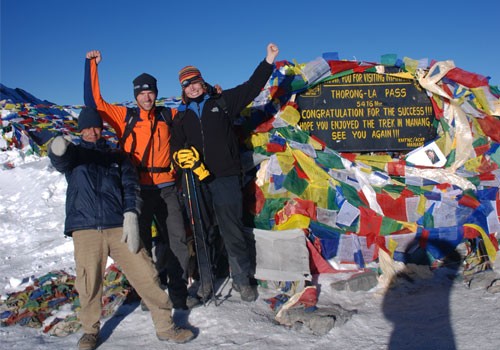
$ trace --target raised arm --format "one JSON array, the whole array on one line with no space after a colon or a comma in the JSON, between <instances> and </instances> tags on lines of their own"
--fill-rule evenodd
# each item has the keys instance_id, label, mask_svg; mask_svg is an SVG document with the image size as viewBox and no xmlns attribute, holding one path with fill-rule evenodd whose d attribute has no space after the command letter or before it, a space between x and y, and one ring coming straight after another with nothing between
<instances>
[{"instance_id":1,"label":"raised arm","mask_svg":"<svg viewBox=\"0 0 500 350\"><path fill-rule=\"evenodd\" d=\"M265 59L261 61L251 76L248 81L234 88L223 91L222 95L225 99L228 109L230 117L233 118L237 116L241 111L244 108L257 96L265 85L272 73L274 68L273 64L279 52L278 46L270 42L267 46L266 56Z\"/></svg>"},{"instance_id":2,"label":"raised arm","mask_svg":"<svg viewBox=\"0 0 500 350\"><path fill-rule=\"evenodd\" d=\"M107 102L101 96L97 65L102 61L102 56L100 50L93 50L86 53L84 83L84 104L88 107L95 108L99 113L104 121L108 122L115 130L119 136L123 133L126 111L126 107L114 105Z\"/></svg>"}]
</instances>

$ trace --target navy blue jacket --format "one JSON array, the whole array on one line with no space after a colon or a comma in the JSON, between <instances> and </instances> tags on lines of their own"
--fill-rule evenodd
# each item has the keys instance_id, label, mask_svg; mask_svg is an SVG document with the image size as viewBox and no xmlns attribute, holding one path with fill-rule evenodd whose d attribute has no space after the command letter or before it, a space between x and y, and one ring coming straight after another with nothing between
<instances>
[{"instance_id":1,"label":"navy blue jacket","mask_svg":"<svg viewBox=\"0 0 500 350\"><path fill-rule=\"evenodd\" d=\"M233 123L240 113L260 92L273 72L274 65L263 60L257 67L248 81L240 85L222 92L222 96L225 102L228 114L226 115L215 99L209 98L199 103L191 100L187 106L183 104L179 108L179 114L174 118L171 144L172 154L179 149L194 146L198 151L202 160L213 177L221 177L241 174L240 154L238 141L233 128Z\"/></svg>"},{"instance_id":2,"label":"navy blue jacket","mask_svg":"<svg viewBox=\"0 0 500 350\"><path fill-rule=\"evenodd\" d=\"M130 211L139 212L140 205L138 180L136 170L126 155L117 150L110 149L103 138L94 143L81 141L80 145L69 144L66 152L61 157L49 152L49 157L54 168L65 174L68 183L66 195L66 214L64 235L72 236L73 231L88 229L105 229L123 226L123 213Z\"/></svg>"}]
</instances>

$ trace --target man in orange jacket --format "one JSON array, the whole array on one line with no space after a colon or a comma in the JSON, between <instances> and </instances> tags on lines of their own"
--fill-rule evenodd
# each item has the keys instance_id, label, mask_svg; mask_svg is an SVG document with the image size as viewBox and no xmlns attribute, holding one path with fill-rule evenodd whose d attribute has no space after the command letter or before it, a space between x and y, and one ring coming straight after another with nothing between
<instances>
[{"instance_id":1,"label":"man in orange jacket","mask_svg":"<svg viewBox=\"0 0 500 350\"><path fill-rule=\"evenodd\" d=\"M170 144L170 124L172 117L177 111L155 106L158 91L156 78L144 72L133 80L133 90L138 108L129 108L108 103L101 96L97 66L103 60L100 51L94 50L86 53L84 88L84 97L85 105L97 109L103 119L113 127L124 151L128 153L139 174L141 189L142 206L139 220L141 240L151 254L152 248L151 226L154 218L159 226L159 231L166 246L164 257L159 259L157 266L160 275L166 271L168 279L168 290L175 309L186 309L187 289L187 268L189 257L183 216L178 196L175 173L171 165ZM130 122L134 123L131 129L126 125Z\"/></svg>"}]
</instances>

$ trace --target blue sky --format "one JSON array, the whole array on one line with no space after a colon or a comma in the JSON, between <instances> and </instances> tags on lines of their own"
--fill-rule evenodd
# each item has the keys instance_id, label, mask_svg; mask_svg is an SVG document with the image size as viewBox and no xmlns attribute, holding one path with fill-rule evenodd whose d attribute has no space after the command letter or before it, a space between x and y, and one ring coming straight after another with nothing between
<instances>
[{"instance_id":1,"label":"blue sky","mask_svg":"<svg viewBox=\"0 0 500 350\"><path fill-rule=\"evenodd\" d=\"M196 65L207 81L230 88L246 80L263 57L267 43L274 42L280 47L279 60L296 60L300 63L311 61L325 52L338 52L341 59L379 62L382 55L391 53L416 59L453 60L456 66L465 70L491 77L490 85L500 85L500 44L498 26L500 2L492 0L463 3L454 1L332 1L326 0L304 1L195 1L171 1L51 0L1 0L1 52L0 82L11 88L21 88L40 98L59 104L83 104L83 73L85 52L94 49L100 49L104 57L100 67L102 96L110 102L132 101L132 79L145 71L158 79L159 97L180 96L177 72L185 65Z\"/></svg>"}]
</instances>

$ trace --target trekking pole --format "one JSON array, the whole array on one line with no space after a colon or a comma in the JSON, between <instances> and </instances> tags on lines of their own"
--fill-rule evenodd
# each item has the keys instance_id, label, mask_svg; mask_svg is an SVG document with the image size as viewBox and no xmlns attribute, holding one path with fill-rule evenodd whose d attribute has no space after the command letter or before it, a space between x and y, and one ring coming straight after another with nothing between
<instances>
[{"instance_id":1,"label":"trekking pole","mask_svg":"<svg viewBox=\"0 0 500 350\"><path fill-rule=\"evenodd\" d=\"M191 168L189 172L189 177L190 177L193 190L194 200L198 217L198 221L201 235L202 239L203 249L204 250L209 269L210 284L212 292L212 299L217 307L218 306L216 300L217 300L216 295L215 284L212 269L212 260L210 254L209 247L205 238L207 237L204 231L202 218L201 211L200 202L198 198L198 193L195 179ZM203 287L203 278L202 280L202 289Z\"/></svg>"},{"instance_id":2,"label":"trekking pole","mask_svg":"<svg viewBox=\"0 0 500 350\"><path fill-rule=\"evenodd\" d=\"M200 258L198 254L198 244L196 231L196 225L194 221L193 206L192 207L191 193L188 178L188 171L186 168L184 171L186 184L186 188L187 198L189 213L190 223L192 228L193 234L194 243L196 252L196 257L198 269L201 275L201 265Z\"/></svg>"},{"instance_id":3,"label":"trekking pole","mask_svg":"<svg viewBox=\"0 0 500 350\"><path fill-rule=\"evenodd\" d=\"M203 248L203 253L205 254L205 260L208 265L210 281L212 292L212 299L217 307L215 292L214 283L211 271L212 267L207 245L205 240L205 236L202 222L200 206L196 192L194 178L191 169L184 169L185 176L190 216L190 222L193 230L197 261L199 274L200 274L201 286L202 290L205 290L205 284L202 272L202 263L200 260L200 254L202 250L199 248ZM197 212L197 219L195 222L195 214L193 208L193 199L195 204L195 208ZM201 240L203 247L199 247L198 239ZM203 300L205 306L207 300ZM197 220L198 226L196 223Z\"/></svg>"}]
</instances>

